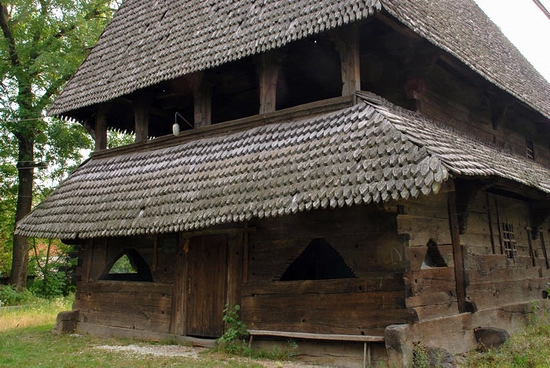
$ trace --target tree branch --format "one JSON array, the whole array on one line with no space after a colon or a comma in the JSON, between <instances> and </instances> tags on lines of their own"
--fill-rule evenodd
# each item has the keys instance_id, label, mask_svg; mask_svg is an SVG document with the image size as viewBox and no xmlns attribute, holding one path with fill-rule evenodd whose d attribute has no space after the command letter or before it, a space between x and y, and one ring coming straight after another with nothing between
<instances>
[{"instance_id":1,"label":"tree branch","mask_svg":"<svg viewBox=\"0 0 550 368\"><path fill-rule=\"evenodd\" d=\"M3 1L0 1L0 27L5 37L8 42L9 47L10 61L12 66L16 67L20 66L19 56L17 55L15 40L12 34L8 23L9 21L9 17L7 8Z\"/></svg>"}]
</instances>

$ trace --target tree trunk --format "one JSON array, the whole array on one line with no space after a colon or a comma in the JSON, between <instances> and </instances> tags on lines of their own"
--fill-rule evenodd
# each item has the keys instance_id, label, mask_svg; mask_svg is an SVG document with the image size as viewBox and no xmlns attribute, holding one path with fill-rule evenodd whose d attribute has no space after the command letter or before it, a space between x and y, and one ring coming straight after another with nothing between
<instances>
[{"instance_id":1,"label":"tree trunk","mask_svg":"<svg viewBox=\"0 0 550 368\"><path fill-rule=\"evenodd\" d=\"M34 147L33 142L24 137L18 136L19 148L18 176L19 182L17 205L15 217L16 223L24 217L31 211L33 190L34 168ZM29 257L28 255L29 247L28 238L23 236L14 235L13 244L13 250L12 267L9 282L19 291L26 287L27 279Z\"/></svg>"}]
</instances>

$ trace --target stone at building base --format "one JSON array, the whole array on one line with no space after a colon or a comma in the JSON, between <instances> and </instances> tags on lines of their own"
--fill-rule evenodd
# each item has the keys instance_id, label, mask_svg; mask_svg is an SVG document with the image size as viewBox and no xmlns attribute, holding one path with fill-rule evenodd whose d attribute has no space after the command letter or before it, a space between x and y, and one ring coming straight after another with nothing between
<instances>
[{"instance_id":1,"label":"stone at building base","mask_svg":"<svg viewBox=\"0 0 550 368\"><path fill-rule=\"evenodd\" d=\"M413 347L410 339L408 335L409 333L409 324L397 324L386 327L384 335L388 361L388 365L391 367L411 367L413 360Z\"/></svg>"},{"instance_id":2,"label":"stone at building base","mask_svg":"<svg viewBox=\"0 0 550 368\"><path fill-rule=\"evenodd\" d=\"M478 350L483 351L490 349L496 349L500 347L504 342L510 338L510 334L505 330L500 328L490 327L479 327L474 329L475 338L478 343Z\"/></svg>"},{"instance_id":3,"label":"stone at building base","mask_svg":"<svg viewBox=\"0 0 550 368\"><path fill-rule=\"evenodd\" d=\"M79 316L79 311L77 310L75 311L66 311L60 312L57 316L56 322L52 330L53 333L59 335L65 333L72 333L75 331Z\"/></svg>"}]
</instances>

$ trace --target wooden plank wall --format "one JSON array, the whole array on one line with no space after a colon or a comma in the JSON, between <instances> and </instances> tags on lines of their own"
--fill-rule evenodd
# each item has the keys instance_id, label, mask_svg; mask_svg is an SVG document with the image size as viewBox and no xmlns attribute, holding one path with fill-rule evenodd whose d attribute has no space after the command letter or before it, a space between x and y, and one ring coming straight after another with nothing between
<instances>
[{"instance_id":1,"label":"wooden plank wall","mask_svg":"<svg viewBox=\"0 0 550 368\"><path fill-rule=\"evenodd\" d=\"M366 334L382 334L388 324L409 322L415 319L414 312L405 308L405 292L402 273L404 268L404 238L396 233L396 213L386 212L374 206L357 206L345 209L317 211L278 218L257 220L250 224L257 230L249 234L248 281L242 288L242 317L248 328L274 330L321 333ZM279 281L286 268L296 259L312 240L323 237L341 256L358 278L328 280Z\"/></svg>"},{"instance_id":2,"label":"wooden plank wall","mask_svg":"<svg viewBox=\"0 0 550 368\"><path fill-rule=\"evenodd\" d=\"M399 202L403 212L398 216L398 234L407 235L409 239L406 251L406 258L408 262L408 266L404 276L405 282L408 292L406 303L407 307L412 308L416 311L420 320L452 315L458 313L452 242L449 224L447 201L447 192L451 189L445 185L438 195L422 196L418 199ZM447 267L427 267L422 265L426 256L430 240L435 242L441 255L445 260Z\"/></svg>"},{"instance_id":3,"label":"wooden plank wall","mask_svg":"<svg viewBox=\"0 0 550 368\"><path fill-rule=\"evenodd\" d=\"M82 246L79 253L79 265L77 269L77 291L73 309L80 310L81 322L113 327L118 327L164 333L169 333L172 302L172 279L175 254L171 254L176 250L169 246L155 245L154 237L134 238L96 239ZM112 264L124 249L134 249L143 257L150 267L154 282L117 281L101 280L101 275L108 271L108 265Z\"/></svg>"},{"instance_id":4,"label":"wooden plank wall","mask_svg":"<svg viewBox=\"0 0 550 368\"><path fill-rule=\"evenodd\" d=\"M489 193L481 192L475 197L469 217L468 226L465 233L461 236L461 240L468 251L465 255L465 265L468 281L467 294L475 304L478 310L493 308L510 304L522 303L541 299L550 275L542 247L542 240L540 236L536 239L531 239L531 247L534 251L532 256L530 252L529 241L530 215L528 203L520 200ZM517 256L513 259L509 258L501 251L499 220L501 229L504 221L513 226L516 243ZM490 227L492 228L495 251L493 254L491 242ZM544 223L542 229L544 233L548 234L548 224Z\"/></svg>"},{"instance_id":5,"label":"wooden plank wall","mask_svg":"<svg viewBox=\"0 0 550 368\"><path fill-rule=\"evenodd\" d=\"M428 83L428 90L418 97L417 110L425 116L438 120L478 138L484 141L493 143L502 148L522 157L526 157L526 140L532 140L534 145L536 162L548 167L550 163L550 149L545 139L546 134L542 133L537 125L525 117L511 110L503 111L500 117L491 116L491 108L482 109L457 103L457 101L450 100L445 97L448 90L455 88L462 90L462 94L472 96L480 101L484 98L475 91L468 85L454 79L446 80L447 84L442 83L445 79L442 75L440 70L437 78L433 79L439 84Z\"/></svg>"}]
</instances>

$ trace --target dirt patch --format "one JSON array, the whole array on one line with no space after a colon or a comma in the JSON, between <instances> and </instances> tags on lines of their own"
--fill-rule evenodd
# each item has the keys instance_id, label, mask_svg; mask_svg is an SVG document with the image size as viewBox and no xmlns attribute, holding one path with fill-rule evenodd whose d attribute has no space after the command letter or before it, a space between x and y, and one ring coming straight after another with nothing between
<instances>
[{"instance_id":1,"label":"dirt patch","mask_svg":"<svg viewBox=\"0 0 550 368\"><path fill-rule=\"evenodd\" d=\"M118 352L136 355L147 355L171 357L182 357L198 359L200 353L208 349L204 348L178 345L133 345L104 345L96 346L93 348L104 350L111 352ZM259 364L266 368L318 368L322 366L312 365L299 362L260 360L253 360L243 357L239 357L235 356L234 360L242 362L252 361L257 364Z\"/></svg>"},{"instance_id":2,"label":"dirt patch","mask_svg":"<svg viewBox=\"0 0 550 368\"><path fill-rule=\"evenodd\" d=\"M205 349L203 348L174 345L152 345L148 346L134 345L118 346L103 345L94 347L97 349L106 350L112 352L124 352L132 354L161 356L174 357L183 357L198 358L198 354Z\"/></svg>"}]
</instances>

